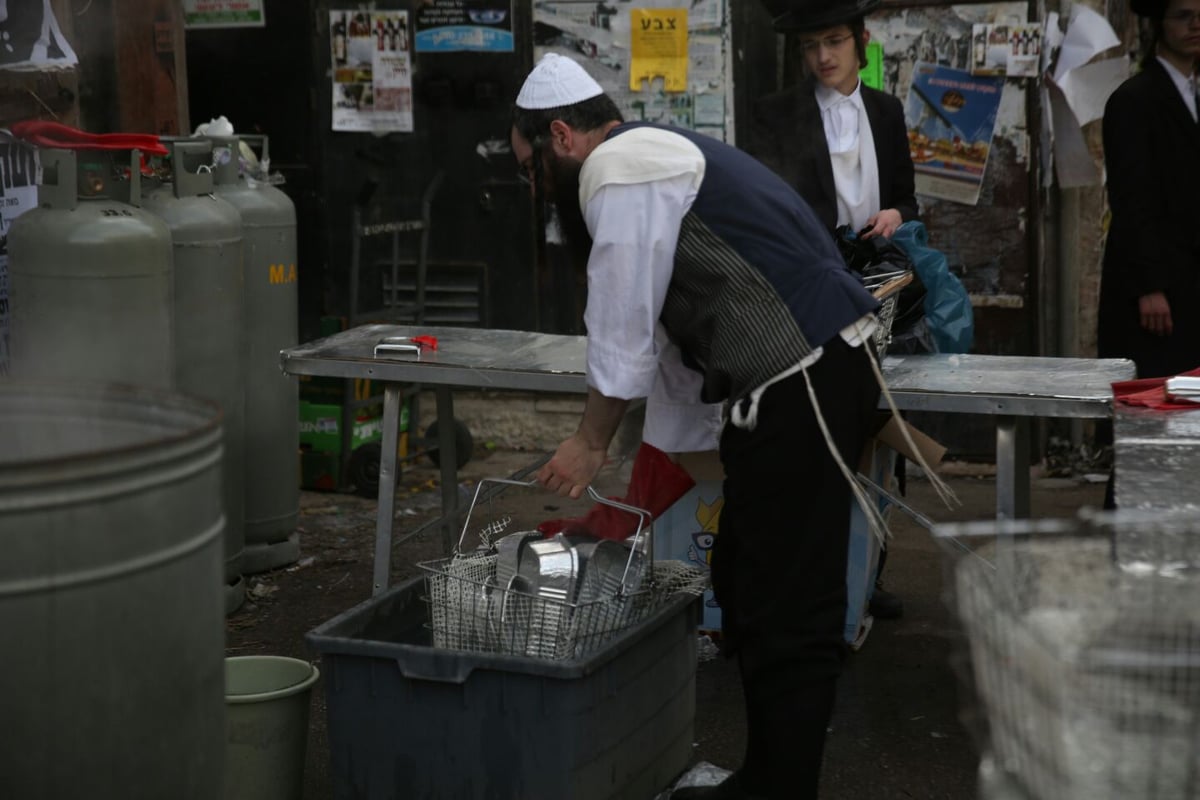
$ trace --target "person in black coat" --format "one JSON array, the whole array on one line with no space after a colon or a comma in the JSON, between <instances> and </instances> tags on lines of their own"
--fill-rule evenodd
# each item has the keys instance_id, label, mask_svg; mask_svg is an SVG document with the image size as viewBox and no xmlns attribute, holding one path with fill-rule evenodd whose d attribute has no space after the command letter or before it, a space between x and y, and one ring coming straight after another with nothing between
<instances>
[{"instance_id":1,"label":"person in black coat","mask_svg":"<svg viewBox=\"0 0 1200 800\"><path fill-rule=\"evenodd\" d=\"M890 238L901 223L918 218L914 165L911 157L903 105L896 97L864 85L858 75L866 65L866 46L870 39L864 16L879 5L879 0L840 0L836 2L809 0L776 0L767 4L774 14L774 29L795 36L803 56L804 78L796 87L766 97L756 103L747 150L773 169L801 193L831 234L840 226L849 225L864 238L882 236ZM881 578L887 554L883 550L869 609L875 618L894 619L904 614L901 598L883 589Z\"/></svg>"},{"instance_id":2,"label":"person in black coat","mask_svg":"<svg viewBox=\"0 0 1200 800\"><path fill-rule=\"evenodd\" d=\"M903 107L897 98L861 84L858 71L866 65L865 47L869 39L863 15L879 5L879 0L844 0L832 3L809 0L791 0L766 4L781 12L774 19L775 30L797 35L806 71L800 84L757 101L746 149L776 171L804 197L831 233L840 225L850 225L867 239L878 234L889 237L902 222L918 218L914 177ZM856 110L865 118L866 126L854 120Z\"/></svg>"},{"instance_id":3,"label":"person in black coat","mask_svg":"<svg viewBox=\"0 0 1200 800\"><path fill-rule=\"evenodd\" d=\"M1138 378L1169 376L1200 366L1200 125L1197 121L1196 88L1197 60L1200 56L1200 0L1133 0L1131 9L1150 20L1154 36L1140 72L1123 83L1108 100L1102 122L1111 222L1103 264L1098 323L1098 356L1130 358L1136 363Z\"/></svg>"}]
</instances>

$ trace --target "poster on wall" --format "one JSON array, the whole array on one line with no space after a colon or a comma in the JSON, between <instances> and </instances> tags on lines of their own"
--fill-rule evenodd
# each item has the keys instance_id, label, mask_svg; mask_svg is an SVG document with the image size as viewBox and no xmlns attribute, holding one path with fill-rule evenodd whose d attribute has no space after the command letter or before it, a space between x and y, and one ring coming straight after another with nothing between
<instances>
[{"instance_id":1,"label":"poster on wall","mask_svg":"<svg viewBox=\"0 0 1200 800\"><path fill-rule=\"evenodd\" d=\"M214 28L265 27L264 0L183 0L184 28Z\"/></svg>"},{"instance_id":2,"label":"poster on wall","mask_svg":"<svg viewBox=\"0 0 1200 800\"><path fill-rule=\"evenodd\" d=\"M9 332L8 327L9 311L7 238L10 226L19 215L37 205L38 163L37 149L23 143L14 141L0 141L0 377L8 374Z\"/></svg>"},{"instance_id":3,"label":"poster on wall","mask_svg":"<svg viewBox=\"0 0 1200 800\"><path fill-rule=\"evenodd\" d=\"M918 61L914 67L905 109L911 155L915 166L917 193L971 205L977 204L990 149L1005 79L998 77L974 76L970 72Z\"/></svg>"},{"instance_id":4,"label":"poster on wall","mask_svg":"<svg viewBox=\"0 0 1200 800\"><path fill-rule=\"evenodd\" d=\"M333 75L332 130L339 131L384 133L391 132L411 132L413 128L412 79L407 11L330 11L332 71Z\"/></svg>"},{"instance_id":5,"label":"poster on wall","mask_svg":"<svg viewBox=\"0 0 1200 800\"><path fill-rule=\"evenodd\" d=\"M687 8L672 8L668 9L631 9L631 36L630 91L641 91L645 82L650 82L661 77L664 92L686 92L687 84L688 50Z\"/></svg>"},{"instance_id":6,"label":"poster on wall","mask_svg":"<svg viewBox=\"0 0 1200 800\"><path fill-rule=\"evenodd\" d=\"M1039 24L974 24L972 30L972 51L971 74L979 76L1037 77L1039 70L1042 46L1042 30Z\"/></svg>"},{"instance_id":7,"label":"poster on wall","mask_svg":"<svg viewBox=\"0 0 1200 800\"><path fill-rule=\"evenodd\" d=\"M732 82L725 0L633 0L629 3L581 3L570 0L540 0L534 4L535 60L551 51L577 60L612 98L627 120L642 120L692 129L720 140L733 142L729 88ZM648 59L658 60L647 68Z\"/></svg>"},{"instance_id":8,"label":"poster on wall","mask_svg":"<svg viewBox=\"0 0 1200 800\"><path fill-rule=\"evenodd\" d=\"M71 67L78 63L77 57L61 31L50 4L50 0L0 0L0 69L11 70L37 70L56 67Z\"/></svg>"},{"instance_id":9,"label":"poster on wall","mask_svg":"<svg viewBox=\"0 0 1200 800\"><path fill-rule=\"evenodd\" d=\"M443 52L466 51L509 52L514 51L514 43L511 0L417 0L414 13L415 47L416 52Z\"/></svg>"}]
</instances>

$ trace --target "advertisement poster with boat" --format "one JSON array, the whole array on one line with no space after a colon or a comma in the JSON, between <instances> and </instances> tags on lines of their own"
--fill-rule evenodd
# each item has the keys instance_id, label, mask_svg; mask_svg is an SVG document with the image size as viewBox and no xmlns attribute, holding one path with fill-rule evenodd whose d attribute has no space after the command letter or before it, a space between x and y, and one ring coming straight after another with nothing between
<instances>
[{"instance_id":1,"label":"advertisement poster with boat","mask_svg":"<svg viewBox=\"0 0 1200 800\"><path fill-rule=\"evenodd\" d=\"M977 204L987 162L1004 84L1003 77L976 76L965 71L919 61L915 66L905 108L910 150L915 168L917 193L971 205Z\"/></svg>"}]
</instances>

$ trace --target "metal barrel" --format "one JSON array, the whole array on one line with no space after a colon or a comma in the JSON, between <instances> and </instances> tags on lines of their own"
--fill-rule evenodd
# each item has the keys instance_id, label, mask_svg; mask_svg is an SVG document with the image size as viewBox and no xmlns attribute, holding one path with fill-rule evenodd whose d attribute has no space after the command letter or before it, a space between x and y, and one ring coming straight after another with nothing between
<instances>
[{"instance_id":1,"label":"metal barrel","mask_svg":"<svg viewBox=\"0 0 1200 800\"><path fill-rule=\"evenodd\" d=\"M135 797L207 800L221 796L225 758L222 571L221 434L219 411L211 404L165 391L130 386L31 383L12 380L0 382L0 624L7 642L0 671L0 717L4 720L0 764L4 797L113 800Z\"/></svg>"},{"instance_id":2,"label":"metal barrel","mask_svg":"<svg viewBox=\"0 0 1200 800\"><path fill-rule=\"evenodd\" d=\"M111 153L42 149L43 184L39 187L39 205L14 220L8 233L10 313L10 374L17 378L110 381L169 388L172 380L172 338L170 314L171 237L165 223L140 208L140 174L135 165L129 178L116 169Z\"/></svg>"},{"instance_id":3,"label":"metal barrel","mask_svg":"<svg viewBox=\"0 0 1200 800\"><path fill-rule=\"evenodd\" d=\"M245 546L242 569L248 575L292 563L299 558L298 535L295 531L299 508L299 405L297 380L281 372L279 351L298 344L297 240L295 207L286 194L265 182L241 174L239 167L239 139L213 137L216 194L239 210L243 224L247 352L245 365L246 419Z\"/></svg>"},{"instance_id":4,"label":"metal barrel","mask_svg":"<svg viewBox=\"0 0 1200 800\"><path fill-rule=\"evenodd\" d=\"M226 613L233 613L245 597L241 565L244 546L245 468L245 414L244 365L246 345L243 273L243 243L240 213L230 204L213 194L212 145L209 141L167 140L170 155L166 181L159 181L145 193L143 207L163 220L170 231L173 245L174 386L178 391L213 401L222 409L224 430L225 586Z\"/></svg>"}]
</instances>

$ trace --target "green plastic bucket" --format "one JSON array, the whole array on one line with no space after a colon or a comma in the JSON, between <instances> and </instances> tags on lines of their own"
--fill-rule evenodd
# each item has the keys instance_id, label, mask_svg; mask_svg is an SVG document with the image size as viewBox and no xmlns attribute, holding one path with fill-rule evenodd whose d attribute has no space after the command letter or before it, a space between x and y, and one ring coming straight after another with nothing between
<instances>
[{"instance_id":1,"label":"green plastic bucket","mask_svg":"<svg viewBox=\"0 0 1200 800\"><path fill-rule=\"evenodd\" d=\"M244 656L225 658L225 697L227 713L227 765L225 787L225 800L298 800L302 794L311 689L319 677L319 670L308 662L280 656Z\"/></svg>"}]
</instances>

